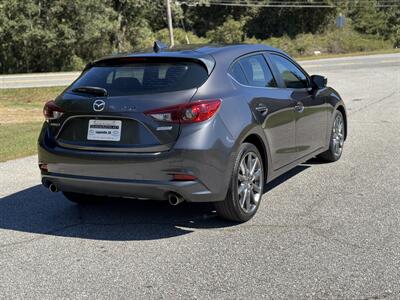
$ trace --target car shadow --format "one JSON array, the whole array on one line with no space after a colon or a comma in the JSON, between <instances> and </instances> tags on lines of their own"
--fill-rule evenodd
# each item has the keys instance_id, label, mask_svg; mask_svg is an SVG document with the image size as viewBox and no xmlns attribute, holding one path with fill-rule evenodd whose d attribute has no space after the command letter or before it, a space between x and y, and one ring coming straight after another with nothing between
<instances>
[{"instance_id":1,"label":"car shadow","mask_svg":"<svg viewBox=\"0 0 400 300\"><path fill-rule=\"evenodd\" d=\"M315 157L313 158L312 158L304 163L304 165L316 165L327 164L330 162L327 162L319 158Z\"/></svg>"},{"instance_id":2,"label":"car shadow","mask_svg":"<svg viewBox=\"0 0 400 300\"><path fill-rule=\"evenodd\" d=\"M273 180L264 186L264 194L272 190L273 189L286 181L291 178L302 172L310 167L311 166L307 165L301 164L303 165L299 165L285 173L278 177Z\"/></svg>"},{"instance_id":3,"label":"car shadow","mask_svg":"<svg viewBox=\"0 0 400 300\"><path fill-rule=\"evenodd\" d=\"M95 205L76 205L66 200L61 193L51 193L41 185L36 185L0 199L0 228L15 231L57 236L99 240L125 241L130 240L149 240L162 239L179 236L191 233L196 229L222 228L232 226L237 226L237 223L225 221L218 218L212 204L206 203L183 203L177 206L171 206L165 201L137 200L113 198ZM305 170L309 166L299 166L266 185L266 193L290 178ZM0 237L0 246L4 243Z\"/></svg>"}]
</instances>

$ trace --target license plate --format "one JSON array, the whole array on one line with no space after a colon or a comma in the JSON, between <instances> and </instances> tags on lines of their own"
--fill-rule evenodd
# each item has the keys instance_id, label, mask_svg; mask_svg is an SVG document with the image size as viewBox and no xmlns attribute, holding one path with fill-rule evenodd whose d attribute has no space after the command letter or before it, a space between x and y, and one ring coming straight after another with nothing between
<instances>
[{"instance_id":1,"label":"license plate","mask_svg":"<svg viewBox=\"0 0 400 300\"><path fill-rule=\"evenodd\" d=\"M87 140L108 141L120 141L121 133L122 121L118 120L89 120Z\"/></svg>"}]
</instances>

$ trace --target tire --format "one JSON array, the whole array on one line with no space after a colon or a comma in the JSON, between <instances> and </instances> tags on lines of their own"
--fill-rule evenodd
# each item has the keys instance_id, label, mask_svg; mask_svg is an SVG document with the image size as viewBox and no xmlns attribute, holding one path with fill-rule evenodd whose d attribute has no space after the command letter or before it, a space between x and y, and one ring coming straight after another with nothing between
<instances>
[{"instance_id":1,"label":"tire","mask_svg":"<svg viewBox=\"0 0 400 300\"><path fill-rule=\"evenodd\" d=\"M88 204L96 204L102 202L106 198L102 197L93 195L85 194L70 192L62 192L65 197L66 198L70 201L77 204L87 205Z\"/></svg>"},{"instance_id":2,"label":"tire","mask_svg":"<svg viewBox=\"0 0 400 300\"><path fill-rule=\"evenodd\" d=\"M331 130L331 135L330 140L329 149L318 156L319 159L326 162L334 162L339 160L342 154L343 150L345 134L345 125L343 116L340 111L336 110L334 117L334 119Z\"/></svg>"},{"instance_id":3,"label":"tire","mask_svg":"<svg viewBox=\"0 0 400 300\"><path fill-rule=\"evenodd\" d=\"M230 185L225 200L214 204L217 213L221 218L237 222L245 222L251 219L256 213L260 204L264 189L264 168L262 158L258 150L253 144L247 143L243 143L240 147L236 157L233 171L231 175ZM253 173L251 173L252 166L254 169Z\"/></svg>"}]
</instances>

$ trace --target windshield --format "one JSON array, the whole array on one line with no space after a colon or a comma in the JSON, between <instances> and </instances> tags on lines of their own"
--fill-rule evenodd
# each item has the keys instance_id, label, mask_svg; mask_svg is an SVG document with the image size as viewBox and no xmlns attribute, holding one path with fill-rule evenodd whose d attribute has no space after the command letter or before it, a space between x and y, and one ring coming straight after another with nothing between
<instances>
[{"instance_id":1,"label":"windshield","mask_svg":"<svg viewBox=\"0 0 400 300\"><path fill-rule=\"evenodd\" d=\"M84 73L68 90L71 91L80 87L97 87L105 89L109 96L116 96L170 92L200 87L208 78L207 70L201 65L197 63L191 62L157 63L145 62L147 63L134 63L112 66L94 66Z\"/></svg>"}]
</instances>

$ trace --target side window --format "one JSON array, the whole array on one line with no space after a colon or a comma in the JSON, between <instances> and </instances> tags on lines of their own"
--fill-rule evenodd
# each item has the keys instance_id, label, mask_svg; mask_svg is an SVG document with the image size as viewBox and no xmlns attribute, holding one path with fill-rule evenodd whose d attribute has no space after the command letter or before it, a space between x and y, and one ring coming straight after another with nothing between
<instances>
[{"instance_id":1,"label":"side window","mask_svg":"<svg viewBox=\"0 0 400 300\"><path fill-rule=\"evenodd\" d=\"M259 55L249 56L244 58L239 61L243 69L247 79L249 85L253 86L262 87L278 87L272 73L264 58L261 54L257 54Z\"/></svg>"},{"instance_id":2,"label":"side window","mask_svg":"<svg viewBox=\"0 0 400 300\"><path fill-rule=\"evenodd\" d=\"M237 63L234 63L231 69L230 73L239 83L247 85L248 83L241 67L239 63L240 62L235 62Z\"/></svg>"},{"instance_id":3,"label":"side window","mask_svg":"<svg viewBox=\"0 0 400 300\"><path fill-rule=\"evenodd\" d=\"M308 81L306 75L297 67L293 63L281 56L272 54L270 57L273 62L276 66L287 88L308 88Z\"/></svg>"}]
</instances>

